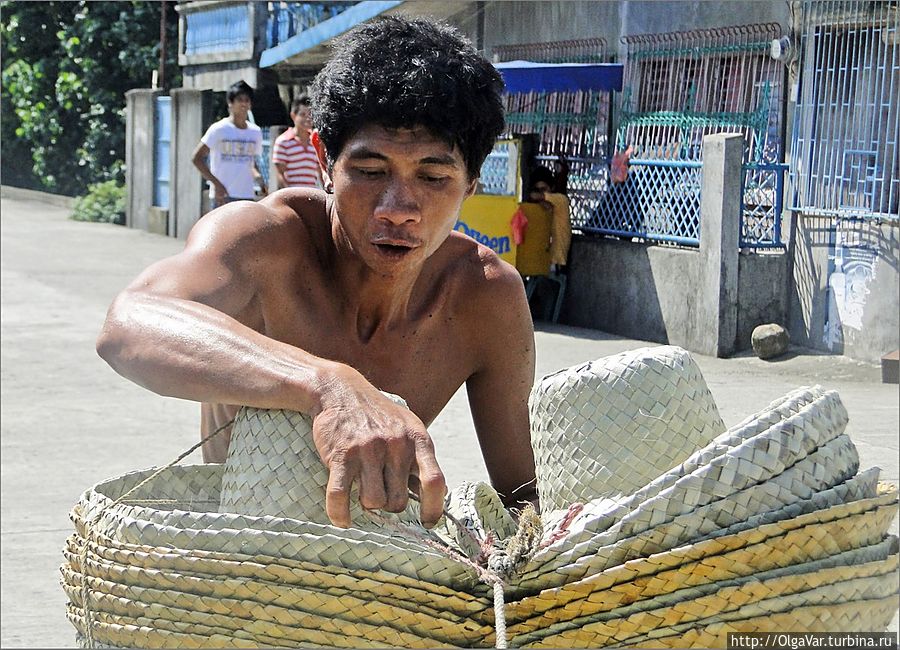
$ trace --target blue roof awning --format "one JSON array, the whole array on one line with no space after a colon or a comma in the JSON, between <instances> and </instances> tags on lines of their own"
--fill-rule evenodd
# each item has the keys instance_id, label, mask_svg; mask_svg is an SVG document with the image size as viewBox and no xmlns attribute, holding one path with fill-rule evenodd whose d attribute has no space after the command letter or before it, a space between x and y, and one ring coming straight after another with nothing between
<instances>
[{"instance_id":1,"label":"blue roof awning","mask_svg":"<svg viewBox=\"0 0 900 650\"><path fill-rule=\"evenodd\" d=\"M541 63L525 61L513 61L494 64L495 68L500 72L506 85L506 93L521 93L534 91L545 92L603 91L621 91L623 86L623 64L614 63L598 64L565 63L557 64Z\"/></svg>"},{"instance_id":2,"label":"blue roof awning","mask_svg":"<svg viewBox=\"0 0 900 650\"><path fill-rule=\"evenodd\" d=\"M259 64L260 68L270 67L300 53L322 44L342 34L357 25L401 4L403 0L366 0L355 5L335 16L308 29L296 35L274 47L261 52Z\"/></svg>"}]
</instances>

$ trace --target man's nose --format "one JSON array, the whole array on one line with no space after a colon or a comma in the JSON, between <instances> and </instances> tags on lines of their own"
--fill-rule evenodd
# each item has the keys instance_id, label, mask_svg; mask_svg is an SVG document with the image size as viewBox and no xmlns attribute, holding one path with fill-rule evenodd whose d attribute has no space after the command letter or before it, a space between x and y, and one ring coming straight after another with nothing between
<instances>
[{"instance_id":1,"label":"man's nose","mask_svg":"<svg viewBox=\"0 0 900 650\"><path fill-rule=\"evenodd\" d=\"M400 224L410 222L418 222L421 216L419 201L409 183L399 179L392 179L380 197L374 215L378 219L383 219L395 224Z\"/></svg>"}]
</instances>

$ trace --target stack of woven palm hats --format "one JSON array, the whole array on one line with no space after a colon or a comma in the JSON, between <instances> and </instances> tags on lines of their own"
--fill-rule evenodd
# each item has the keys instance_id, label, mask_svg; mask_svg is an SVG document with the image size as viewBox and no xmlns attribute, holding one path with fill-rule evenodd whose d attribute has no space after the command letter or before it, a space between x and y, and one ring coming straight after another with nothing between
<instances>
[{"instance_id":1,"label":"stack of woven palm hats","mask_svg":"<svg viewBox=\"0 0 900 650\"><path fill-rule=\"evenodd\" d=\"M415 505L399 516L355 511L353 529L336 529L325 518L323 491L327 475L312 447L308 418L297 413L246 409L238 416L226 465L175 466L112 478L87 491L72 511L76 531L68 540L62 572L70 616L82 645L136 647L414 647L511 645L544 647L665 646L725 647L729 632L778 631L880 631L898 609L897 538L886 533L897 511L897 491L878 484L878 469L859 472L856 448L844 432L848 416L836 394L818 387L798 389L727 431L693 358L678 347L662 346L632 351L554 373L537 383L531 397L532 439L544 514L523 513L518 525L486 484L465 484L450 492L445 519L433 531L418 526Z\"/></svg>"}]
</instances>

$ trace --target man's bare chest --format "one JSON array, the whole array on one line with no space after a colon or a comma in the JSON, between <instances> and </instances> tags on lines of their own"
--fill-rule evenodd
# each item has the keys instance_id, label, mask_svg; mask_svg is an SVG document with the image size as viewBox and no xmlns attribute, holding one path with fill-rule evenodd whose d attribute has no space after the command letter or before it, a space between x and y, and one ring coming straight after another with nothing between
<instances>
[{"instance_id":1,"label":"man's bare chest","mask_svg":"<svg viewBox=\"0 0 900 650\"><path fill-rule=\"evenodd\" d=\"M393 327L375 331L366 341L361 339L357 323L329 301L296 299L281 302L280 308L266 314L263 334L295 346L315 356L347 364L363 374L376 388L399 395L405 399L412 410L427 424L434 419L456 391L472 374L476 361L454 318L445 312L428 314Z\"/></svg>"}]
</instances>

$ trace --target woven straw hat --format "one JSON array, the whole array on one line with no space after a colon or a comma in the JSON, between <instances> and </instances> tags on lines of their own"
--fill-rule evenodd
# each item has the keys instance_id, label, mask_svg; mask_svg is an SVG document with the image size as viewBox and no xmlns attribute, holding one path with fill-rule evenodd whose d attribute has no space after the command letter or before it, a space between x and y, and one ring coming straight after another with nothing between
<instances>
[{"instance_id":1,"label":"woven straw hat","mask_svg":"<svg viewBox=\"0 0 900 650\"><path fill-rule=\"evenodd\" d=\"M69 599L68 615L84 645L127 647L381 647L504 646L580 647L696 644L723 647L728 631L821 630L832 620L837 630L882 630L896 610L897 540L886 533L897 510L897 489L877 491L877 468L858 473L858 455L845 431L847 415L836 394L818 387L798 389L726 432L691 356L679 349L665 346L612 357L552 375L538 383L532 396L533 436L542 499L554 506L537 523L524 514L518 526L487 484L465 484L450 492L442 522L432 531L419 526L414 506L396 518L355 510L351 530L332 527L323 513L326 473L312 444L308 417L285 411L241 410L226 465L173 466L115 477L85 492L72 512L75 532L67 543L61 581ZM602 461L606 475L597 481L598 454L615 450ZM632 450L643 443L647 464L640 466ZM674 451L650 440L672 438Z\"/></svg>"},{"instance_id":2,"label":"woven straw hat","mask_svg":"<svg viewBox=\"0 0 900 650\"><path fill-rule=\"evenodd\" d=\"M543 507L548 510L567 508L571 503L599 498L615 499L630 495L704 446L726 429L697 364L686 351L674 346L660 346L626 352L548 375L535 386L530 399L532 442L537 472L537 485Z\"/></svg>"},{"instance_id":3,"label":"woven straw hat","mask_svg":"<svg viewBox=\"0 0 900 650\"><path fill-rule=\"evenodd\" d=\"M225 513L278 516L328 525L330 521L325 511L325 494L329 472L322 462L313 442L311 417L293 411L243 408L239 411L234 423L224 470L219 511ZM351 493L351 518L355 528L379 530L384 526L359 506L358 493L355 488ZM406 511L397 516L384 514L389 517L412 523L419 521L417 503L410 501ZM405 400L395 395L383 393L397 403L406 406Z\"/></svg>"}]
</instances>

